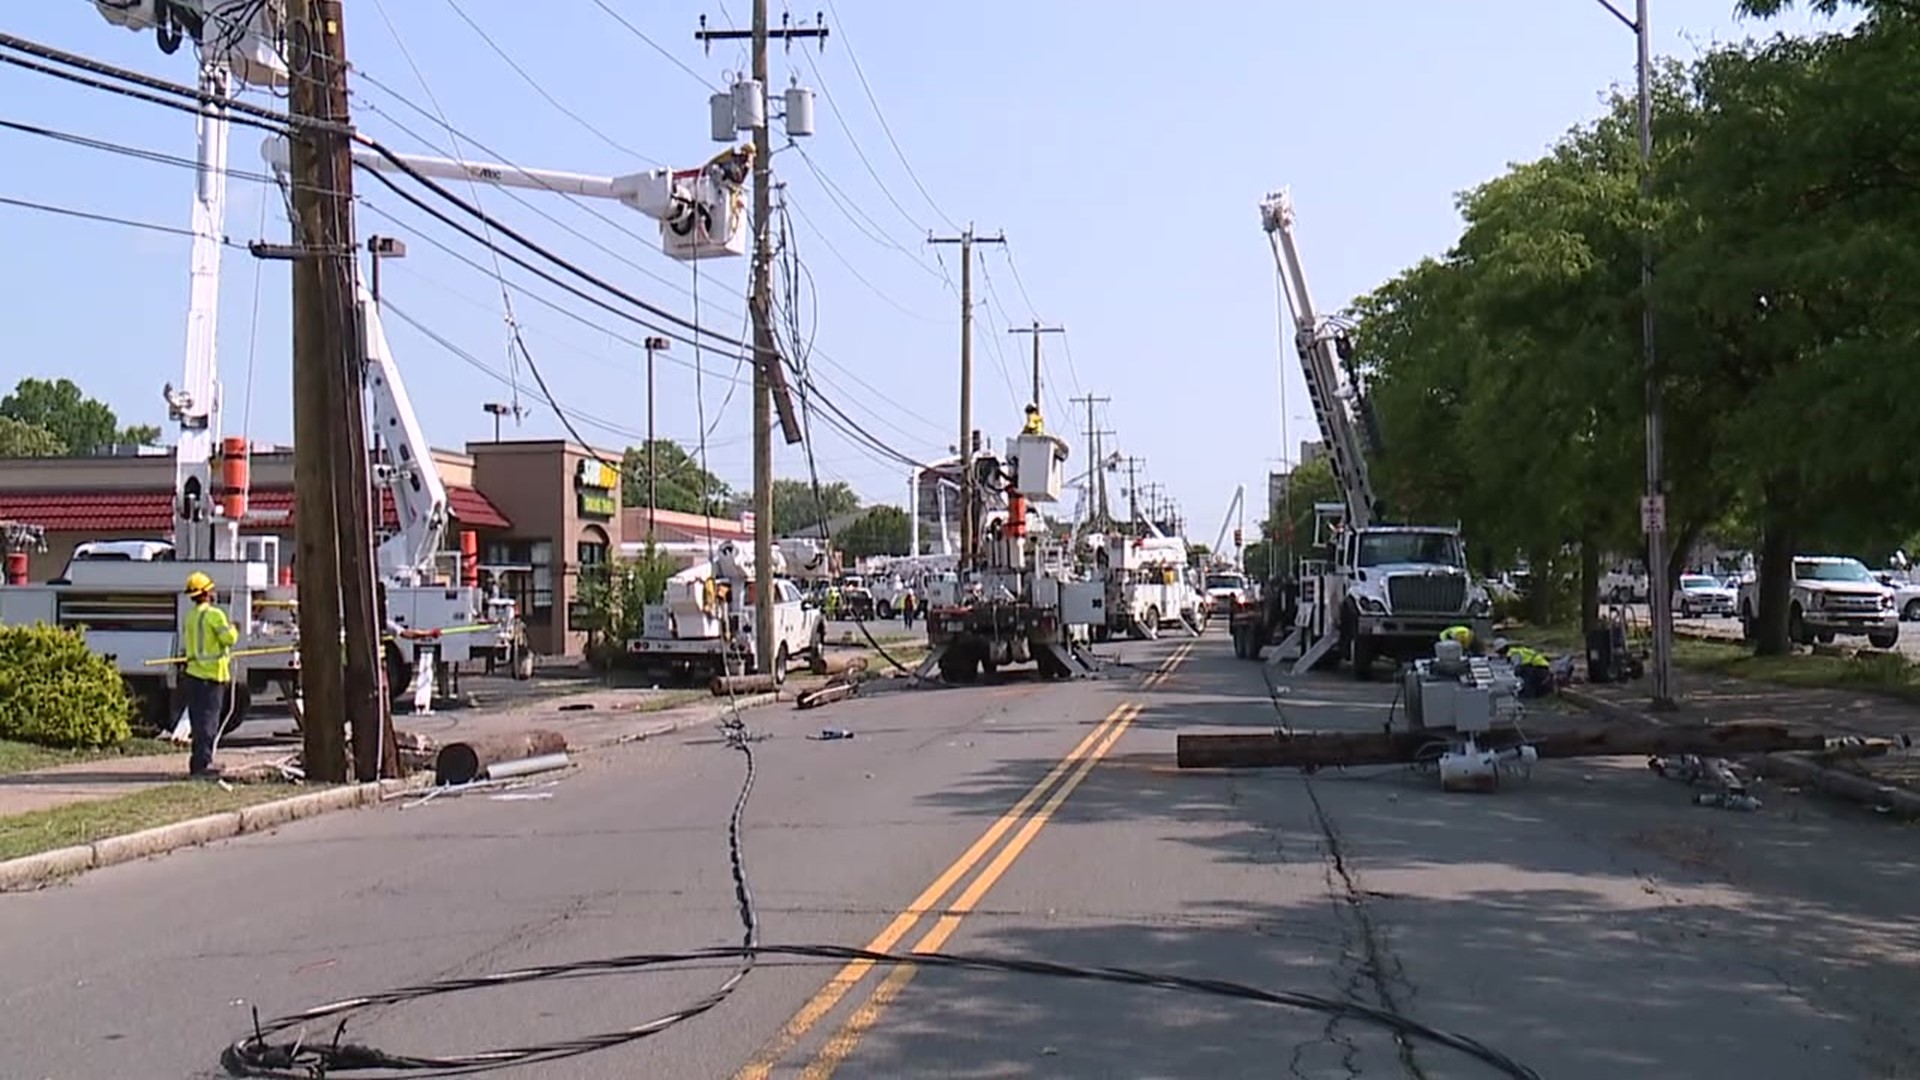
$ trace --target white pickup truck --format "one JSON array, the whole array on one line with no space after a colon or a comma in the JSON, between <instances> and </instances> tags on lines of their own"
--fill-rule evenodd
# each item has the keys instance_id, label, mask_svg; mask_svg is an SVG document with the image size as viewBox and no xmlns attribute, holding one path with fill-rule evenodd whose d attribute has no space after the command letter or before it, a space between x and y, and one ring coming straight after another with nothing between
<instances>
[{"instance_id":1,"label":"white pickup truck","mask_svg":"<svg viewBox=\"0 0 1920 1080\"><path fill-rule=\"evenodd\" d=\"M1898 641L1900 612L1896 609L1895 590L1881 583L1865 565L1855 558L1832 556L1794 556L1789 611L1789 636L1796 644L1831 643L1838 634L1865 635L1874 648L1893 648ZM1744 635L1749 641L1757 637L1758 579L1740 584L1738 605Z\"/></svg>"}]
</instances>

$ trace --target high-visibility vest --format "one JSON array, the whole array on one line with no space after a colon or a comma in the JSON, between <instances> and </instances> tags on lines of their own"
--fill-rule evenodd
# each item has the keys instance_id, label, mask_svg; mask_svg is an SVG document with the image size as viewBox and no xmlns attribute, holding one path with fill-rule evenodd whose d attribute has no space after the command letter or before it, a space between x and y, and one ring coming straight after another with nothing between
<instances>
[{"instance_id":1,"label":"high-visibility vest","mask_svg":"<svg viewBox=\"0 0 1920 1080\"><path fill-rule=\"evenodd\" d=\"M1513 646L1508 649L1508 657L1511 663L1517 667L1551 667L1551 662L1547 655L1540 651L1524 646Z\"/></svg>"},{"instance_id":2,"label":"high-visibility vest","mask_svg":"<svg viewBox=\"0 0 1920 1080\"><path fill-rule=\"evenodd\" d=\"M1462 625L1455 625L1442 631L1439 636L1439 640L1456 640L1464 649L1471 644L1473 637L1472 628Z\"/></svg>"},{"instance_id":3,"label":"high-visibility vest","mask_svg":"<svg viewBox=\"0 0 1920 1080\"><path fill-rule=\"evenodd\" d=\"M182 635L186 658L185 672L188 676L214 682L226 683L231 681L231 649L239 636L224 610L209 602L200 602L185 617Z\"/></svg>"}]
</instances>

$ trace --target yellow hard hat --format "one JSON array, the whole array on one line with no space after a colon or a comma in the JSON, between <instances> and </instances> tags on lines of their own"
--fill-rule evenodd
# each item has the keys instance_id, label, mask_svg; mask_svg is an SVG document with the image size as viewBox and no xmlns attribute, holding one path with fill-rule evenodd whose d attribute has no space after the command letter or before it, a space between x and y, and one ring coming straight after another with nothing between
<instances>
[{"instance_id":1,"label":"yellow hard hat","mask_svg":"<svg viewBox=\"0 0 1920 1080\"><path fill-rule=\"evenodd\" d=\"M211 578L203 572L196 571L189 575L186 582L185 591L187 595L197 595L214 592L215 584Z\"/></svg>"}]
</instances>

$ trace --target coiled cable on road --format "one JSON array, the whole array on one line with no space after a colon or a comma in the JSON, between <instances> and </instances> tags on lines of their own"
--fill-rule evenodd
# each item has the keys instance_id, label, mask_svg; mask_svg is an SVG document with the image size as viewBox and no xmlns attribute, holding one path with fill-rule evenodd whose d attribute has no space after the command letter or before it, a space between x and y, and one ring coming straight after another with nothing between
<instances>
[{"instance_id":1,"label":"coiled cable on road","mask_svg":"<svg viewBox=\"0 0 1920 1080\"><path fill-rule=\"evenodd\" d=\"M729 747L741 753L745 764L743 780L728 820L729 862L742 934L741 944L665 953L641 953L533 967L477 976L442 979L340 1000L266 1021L255 1020L254 1032L225 1048L220 1061L230 1075L317 1080L332 1076L460 1076L514 1066L552 1062L637 1042L716 1008L740 986L761 956L779 956L831 962L864 961L879 965L914 965L996 972L1145 987L1254 1002L1372 1024L1407 1039L1425 1041L1463 1053L1516 1080L1541 1080L1540 1074L1470 1036L1435 1029L1391 1010L1297 991L1274 991L1235 982L1115 967L1069 965L1040 960L939 953L892 953L835 945L761 945L757 912L745 864L742 823L758 770L750 734L736 713L721 724ZM346 1025L358 1012L458 993L555 980L614 974L714 960L737 960L729 976L707 995L678 1009L624 1029L530 1045L448 1055L403 1054L343 1040ZM331 1041L311 1042L293 1031L321 1021L337 1021Z\"/></svg>"}]
</instances>

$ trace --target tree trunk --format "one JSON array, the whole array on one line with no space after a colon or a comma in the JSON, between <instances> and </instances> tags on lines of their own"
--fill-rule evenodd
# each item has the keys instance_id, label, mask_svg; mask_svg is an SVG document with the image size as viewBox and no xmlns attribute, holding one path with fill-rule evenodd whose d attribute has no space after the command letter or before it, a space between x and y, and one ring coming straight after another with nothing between
<instances>
[{"instance_id":1,"label":"tree trunk","mask_svg":"<svg viewBox=\"0 0 1920 1080\"><path fill-rule=\"evenodd\" d=\"M1758 605L1755 649L1756 655L1785 655L1791 652L1792 644L1788 635L1788 618L1791 596L1792 562L1796 541L1793 529L1779 518L1784 516L1770 510L1763 530L1756 588Z\"/></svg>"},{"instance_id":2,"label":"tree trunk","mask_svg":"<svg viewBox=\"0 0 1920 1080\"><path fill-rule=\"evenodd\" d=\"M1601 564L1601 553L1598 541L1590 535L1580 540L1580 624L1583 631L1590 630L1599 624Z\"/></svg>"},{"instance_id":3,"label":"tree trunk","mask_svg":"<svg viewBox=\"0 0 1920 1080\"><path fill-rule=\"evenodd\" d=\"M1687 567L1692 548L1702 532L1702 526L1695 522L1684 525L1680 532L1674 535L1672 546L1668 553L1668 564L1666 571L1665 590L1670 597L1678 588L1680 577ZM1650 579L1650 588L1653 583Z\"/></svg>"},{"instance_id":4,"label":"tree trunk","mask_svg":"<svg viewBox=\"0 0 1920 1080\"><path fill-rule=\"evenodd\" d=\"M1525 598L1526 621L1534 626L1546 626L1552 622L1554 593L1557 585L1555 580L1550 549L1528 551L1528 562L1531 572L1528 592Z\"/></svg>"}]
</instances>

